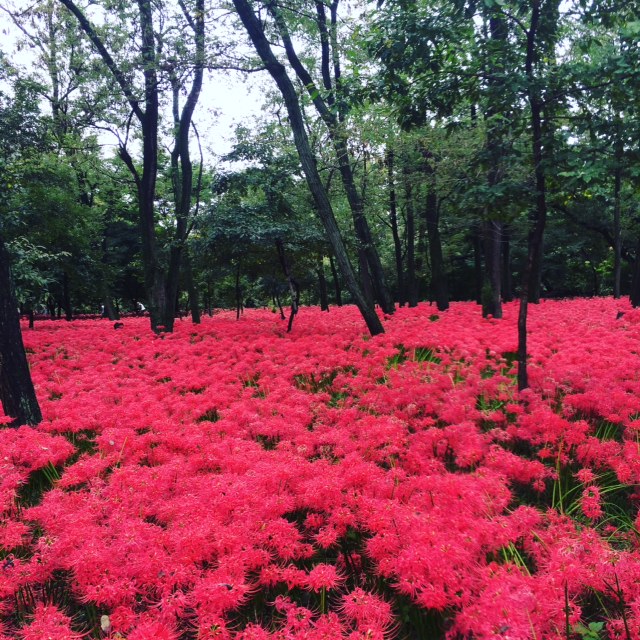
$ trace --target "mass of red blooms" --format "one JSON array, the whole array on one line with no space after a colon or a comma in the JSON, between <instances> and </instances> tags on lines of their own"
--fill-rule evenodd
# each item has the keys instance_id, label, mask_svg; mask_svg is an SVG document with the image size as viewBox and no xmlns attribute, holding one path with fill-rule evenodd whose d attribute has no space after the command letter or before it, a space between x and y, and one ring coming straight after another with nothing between
<instances>
[{"instance_id":1,"label":"mass of red blooms","mask_svg":"<svg viewBox=\"0 0 640 640\"><path fill-rule=\"evenodd\" d=\"M486 639L581 638L640 640L640 313L618 299L546 301L530 309L530 389L519 395L516 388L516 305L506 305L504 320L483 319L476 304L458 303L442 314L426 304L384 318L385 334L370 339L355 308L302 309L292 332L269 310L250 310L239 320L226 311L204 319L201 326L179 321L173 334L153 335L145 318L127 318L119 331L109 321L42 321L23 333L45 421L37 428L0 429L0 638L67 640L89 637L134 640L289 640L415 638Z\"/></svg>"}]
</instances>

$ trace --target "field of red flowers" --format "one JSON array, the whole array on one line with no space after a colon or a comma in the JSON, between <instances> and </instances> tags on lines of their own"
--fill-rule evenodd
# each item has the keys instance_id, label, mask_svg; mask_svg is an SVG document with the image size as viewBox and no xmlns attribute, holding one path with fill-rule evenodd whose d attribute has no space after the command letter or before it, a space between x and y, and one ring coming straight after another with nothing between
<instances>
[{"instance_id":1,"label":"field of red flowers","mask_svg":"<svg viewBox=\"0 0 640 640\"><path fill-rule=\"evenodd\" d=\"M530 309L530 389L518 397L515 380L516 306L507 305L504 320L482 319L477 306L460 302L442 315L426 304L384 319L386 334L369 339L356 309L302 310L292 332L270 311L247 311L239 321L224 311L196 326L184 320L172 335L152 335L145 319L127 319L118 331L108 321L41 322L24 336L45 420L38 428L0 429L0 638L68 640L85 637L136 640L289 640L413 638L638 640L640 636L640 313L623 301L592 299L542 303Z\"/></svg>"}]
</instances>

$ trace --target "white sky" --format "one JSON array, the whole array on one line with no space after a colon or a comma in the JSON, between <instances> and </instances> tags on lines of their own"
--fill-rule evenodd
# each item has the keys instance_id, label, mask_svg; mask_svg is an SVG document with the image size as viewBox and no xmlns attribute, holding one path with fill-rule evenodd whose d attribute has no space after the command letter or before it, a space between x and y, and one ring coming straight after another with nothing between
<instances>
[{"instance_id":1,"label":"white sky","mask_svg":"<svg viewBox=\"0 0 640 640\"><path fill-rule=\"evenodd\" d=\"M263 95L260 85L270 80L265 72L248 74L243 81L240 73L215 71L205 75L202 92L194 116L194 121L201 139L206 164L210 165L215 164L216 156L221 156L231 151L235 127L240 124L250 127L264 114ZM37 53L27 46L16 52L16 45L22 35L6 13L0 9L0 48L12 63L28 71ZM110 154L117 144L116 137L105 132L99 135L100 140L106 154ZM14 0L13 6L29 5L25 0ZM198 151L194 144L191 156L196 160ZM48 108L46 104L42 106L45 113Z\"/></svg>"}]
</instances>

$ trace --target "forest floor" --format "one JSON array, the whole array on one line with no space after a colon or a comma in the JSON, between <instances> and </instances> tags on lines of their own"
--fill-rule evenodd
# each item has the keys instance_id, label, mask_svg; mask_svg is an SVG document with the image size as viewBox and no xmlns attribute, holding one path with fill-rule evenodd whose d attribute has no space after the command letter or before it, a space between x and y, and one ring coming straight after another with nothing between
<instances>
[{"instance_id":1,"label":"forest floor","mask_svg":"<svg viewBox=\"0 0 640 640\"><path fill-rule=\"evenodd\" d=\"M275 313L249 309L239 321L228 311L205 317L198 327L183 319L173 334L153 335L145 318L128 318L117 331L109 321L43 321L23 333L45 421L37 428L0 429L0 638L68 640L80 638L290 640L411 638L538 639L640 639L640 314L624 301L602 298L544 302L530 307L530 389L518 395L516 383L516 303L506 305L504 320L483 319L476 304L456 303L444 314L425 304L383 318L386 334L370 338L355 308L301 309L291 333Z\"/></svg>"}]
</instances>

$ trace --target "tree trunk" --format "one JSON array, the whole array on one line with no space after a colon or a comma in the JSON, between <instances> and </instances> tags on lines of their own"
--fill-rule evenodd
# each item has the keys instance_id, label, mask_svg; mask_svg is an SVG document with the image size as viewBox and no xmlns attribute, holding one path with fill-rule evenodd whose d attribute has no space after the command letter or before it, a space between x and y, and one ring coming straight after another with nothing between
<instances>
[{"instance_id":1,"label":"tree trunk","mask_svg":"<svg viewBox=\"0 0 640 640\"><path fill-rule=\"evenodd\" d=\"M443 311L447 310L449 306L448 286L445 268L439 226L439 214L437 198L434 185L429 185L429 190L427 196L425 212L431 269L431 288L433 292L438 310Z\"/></svg>"},{"instance_id":2,"label":"tree trunk","mask_svg":"<svg viewBox=\"0 0 640 640\"><path fill-rule=\"evenodd\" d=\"M192 16L186 13L185 6L181 4L187 20L193 31L196 50L195 61L195 70L191 87L182 111L179 107L179 99L181 88L181 81L173 70L171 74L171 80L173 97L174 145L171 155L172 178L176 221L175 233L170 252L169 267L167 274L167 301L174 299L178 291L180 270L189 230L188 222L191 211L193 184L193 165L190 157L189 136L193 114L201 92L204 70L205 42L205 17L204 0L196 0L196 5ZM173 329L173 318L170 309L166 309L165 320L168 331Z\"/></svg>"},{"instance_id":3,"label":"tree trunk","mask_svg":"<svg viewBox=\"0 0 640 640\"><path fill-rule=\"evenodd\" d=\"M352 215L355 233L359 244L359 248L363 250L368 263L368 270L377 301L385 313L390 314L394 312L394 303L386 284L384 272L364 211L364 204L355 182L344 125L342 109L343 103L341 96L337 97L331 89L330 79L328 76L327 37L333 46L333 58L335 87L336 91L340 84L340 67L334 30L332 39L326 31L326 27L321 18L317 24L322 35L324 31L323 58L323 81L330 97L327 103L323 98L314 81L296 54L286 23L275 3L270 3L269 8L283 43L288 60L296 74L309 94L313 103L326 126L334 149L343 185ZM335 27L336 13L338 2L332 4L332 26ZM236 3L236 9L240 12Z\"/></svg>"},{"instance_id":4,"label":"tree trunk","mask_svg":"<svg viewBox=\"0 0 640 640\"><path fill-rule=\"evenodd\" d=\"M617 134L615 146L614 192L614 275L613 291L615 300L621 298L621 273L622 251L621 226L621 198L622 176L622 167L623 145L620 135L620 124L618 121L616 129Z\"/></svg>"},{"instance_id":5,"label":"tree trunk","mask_svg":"<svg viewBox=\"0 0 640 640\"><path fill-rule=\"evenodd\" d=\"M397 289L397 299L400 306L404 305L407 297L405 290L403 267L402 244L399 232L397 212L397 199L395 187L394 170L394 153L393 149L387 149L386 155L387 173L389 196L389 202L390 222L393 240L396 269Z\"/></svg>"},{"instance_id":6,"label":"tree trunk","mask_svg":"<svg viewBox=\"0 0 640 640\"><path fill-rule=\"evenodd\" d=\"M26 424L37 425L42 419L40 408L36 397L22 338L18 309L9 263L9 256L4 243L4 239L0 235L0 399L5 414L13 419L9 426L16 427Z\"/></svg>"},{"instance_id":7,"label":"tree trunk","mask_svg":"<svg viewBox=\"0 0 640 640\"><path fill-rule=\"evenodd\" d=\"M119 319L119 315L116 311L113 305L113 302L110 295L105 295L104 300L104 314L110 321L114 321Z\"/></svg>"},{"instance_id":8,"label":"tree trunk","mask_svg":"<svg viewBox=\"0 0 640 640\"><path fill-rule=\"evenodd\" d=\"M511 268L510 235L509 227L507 224L503 224L502 231L501 253L502 261L502 298L504 302L511 302L513 299L513 286Z\"/></svg>"},{"instance_id":9,"label":"tree trunk","mask_svg":"<svg viewBox=\"0 0 640 640\"><path fill-rule=\"evenodd\" d=\"M527 366L527 316L529 299L538 279L536 269L538 258L541 254L547 214L546 187L542 125L542 104L536 88L533 67L535 57L536 41L540 15L540 0L533 0L531 24L527 39L527 58L528 96L531 112L532 146L532 156L534 168L536 192L533 225L528 237L528 253L524 273L518 320L518 390L522 391L529 386Z\"/></svg>"},{"instance_id":10,"label":"tree trunk","mask_svg":"<svg viewBox=\"0 0 640 640\"><path fill-rule=\"evenodd\" d=\"M290 266L286 257L284 245L281 239L276 239L276 247L281 267L286 278L290 292L291 300L291 309L287 332L291 331L294 319L297 314L299 309L300 295L299 287L292 275Z\"/></svg>"},{"instance_id":11,"label":"tree trunk","mask_svg":"<svg viewBox=\"0 0 640 640\"><path fill-rule=\"evenodd\" d=\"M407 248L406 261L406 294L408 306L413 307L417 306L419 297L418 292L416 272L415 239L415 217L413 187L411 177L411 171L407 166L403 172L405 208L405 223Z\"/></svg>"},{"instance_id":12,"label":"tree trunk","mask_svg":"<svg viewBox=\"0 0 640 640\"><path fill-rule=\"evenodd\" d=\"M73 318L73 314L71 301L70 286L68 271L64 270L63 273L63 306L65 313L65 319L70 322Z\"/></svg>"},{"instance_id":13,"label":"tree trunk","mask_svg":"<svg viewBox=\"0 0 640 640\"><path fill-rule=\"evenodd\" d=\"M475 299L477 304L481 305L483 300L482 294L483 290L484 276L482 262L483 264L482 239L479 226L480 225L476 224L473 227L471 240L473 249L474 266Z\"/></svg>"},{"instance_id":14,"label":"tree trunk","mask_svg":"<svg viewBox=\"0 0 640 640\"><path fill-rule=\"evenodd\" d=\"M631 289L629 297L631 303L634 308L640 307L640 237L637 243L635 259L633 265L632 280Z\"/></svg>"},{"instance_id":15,"label":"tree trunk","mask_svg":"<svg viewBox=\"0 0 640 640\"><path fill-rule=\"evenodd\" d=\"M318 277L319 289L320 305L321 311L329 311L329 306L327 284L324 270L323 259L322 255L319 255L317 271Z\"/></svg>"},{"instance_id":16,"label":"tree trunk","mask_svg":"<svg viewBox=\"0 0 640 640\"><path fill-rule=\"evenodd\" d=\"M137 0L140 38L139 54L144 70L144 112L140 106L141 100L137 89L132 85L128 76L117 64L106 48L98 32L72 0L59 0L74 15L113 76L141 127L142 137L142 173L140 174L125 146L120 146L119 155L131 173L137 187L139 220L139 225L142 241L142 251L145 287L149 309L152 330L156 332L165 330L167 319L165 315L167 307L166 301L165 278L161 266L156 244L154 203L157 173L159 101L159 91L157 73L156 44L153 26L153 10L151 0Z\"/></svg>"},{"instance_id":17,"label":"tree trunk","mask_svg":"<svg viewBox=\"0 0 640 640\"><path fill-rule=\"evenodd\" d=\"M234 5L257 52L282 94L287 110L295 144L306 179L319 215L326 231L328 240L338 263L342 275L355 303L358 307L369 330L372 335L383 333L384 328L372 305L367 300L358 284L341 236L328 195L322 183L306 132L297 93L282 64L277 60L265 35L261 21L256 16L247 0L234 0Z\"/></svg>"},{"instance_id":18,"label":"tree trunk","mask_svg":"<svg viewBox=\"0 0 640 640\"><path fill-rule=\"evenodd\" d=\"M183 268L185 277L185 281L188 295L189 305L193 324L201 324L201 313L199 295L198 290L194 282L192 265L188 249L189 248L185 247L183 258Z\"/></svg>"},{"instance_id":19,"label":"tree trunk","mask_svg":"<svg viewBox=\"0 0 640 640\"><path fill-rule=\"evenodd\" d=\"M484 227L485 283L482 296L483 312L483 316L486 317L490 315L495 318L502 318L501 289L501 250L502 222L485 218Z\"/></svg>"},{"instance_id":20,"label":"tree trunk","mask_svg":"<svg viewBox=\"0 0 640 640\"><path fill-rule=\"evenodd\" d=\"M342 298L340 282L338 273L334 261L333 256L329 256L330 265L334 287L335 302L338 307L342 306Z\"/></svg>"},{"instance_id":21,"label":"tree trunk","mask_svg":"<svg viewBox=\"0 0 640 640\"><path fill-rule=\"evenodd\" d=\"M242 314L243 308L242 293L240 277L240 261L238 261L236 269L235 285L236 305L236 319L238 320Z\"/></svg>"},{"instance_id":22,"label":"tree trunk","mask_svg":"<svg viewBox=\"0 0 640 640\"><path fill-rule=\"evenodd\" d=\"M494 190L502 181L504 170L504 147L507 134L505 127L509 126L500 107L498 96L505 91L504 81L505 71L503 61L494 54L491 58L488 86L489 97L485 117L487 132L485 147L488 161L487 180L489 190ZM495 204L491 203L486 205L484 219L484 239L485 277L482 295L483 317L490 315L495 318L502 318L502 274L501 247L503 223L501 219L502 213ZM500 7L487 9L491 43L498 51L504 48L508 38L508 29Z\"/></svg>"}]
</instances>

